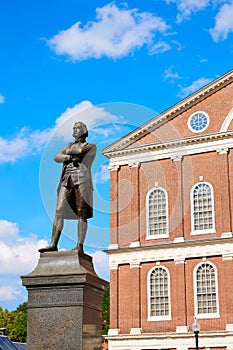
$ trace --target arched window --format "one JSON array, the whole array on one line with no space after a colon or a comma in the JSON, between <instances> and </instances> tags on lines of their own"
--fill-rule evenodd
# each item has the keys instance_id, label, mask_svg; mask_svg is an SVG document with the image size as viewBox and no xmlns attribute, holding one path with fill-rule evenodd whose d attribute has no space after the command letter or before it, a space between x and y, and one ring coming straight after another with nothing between
<instances>
[{"instance_id":1,"label":"arched window","mask_svg":"<svg viewBox=\"0 0 233 350\"><path fill-rule=\"evenodd\" d=\"M167 192L162 188L158 187L153 189L148 192L147 197L147 239L168 237L168 207Z\"/></svg>"},{"instance_id":2,"label":"arched window","mask_svg":"<svg viewBox=\"0 0 233 350\"><path fill-rule=\"evenodd\" d=\"M214 204L213 187L208 183L204 182L200 182L193 186L191 193L191 211L192 232L193 234L206 233L215 233L214 208Z\"/></svg>"},{"instance_id":3,"label":"arched window","mask_svg":"<svg viewBox=\"0 0 233 350\"><path fill-rule=\"evenodd\" d=\"M171 318L170 297L170 282L169 273L167 268L160 266L152 268L148 275L148 320L167 320Z\"/></svg>"},{"instance_id":4,"label":"arched window","mask_svg":"<svg viewBox=\"0 0 233 350\"><path fill-rule=\"evenodd\" d=\"M199 318L214 317L219 317L218 295L217 272L216 268L213 264L208 262L205 262L198 265L194 272L194 282L195 298L194 296L195 304L195 308L196 314Z\"/></svg>"}]
</instances>

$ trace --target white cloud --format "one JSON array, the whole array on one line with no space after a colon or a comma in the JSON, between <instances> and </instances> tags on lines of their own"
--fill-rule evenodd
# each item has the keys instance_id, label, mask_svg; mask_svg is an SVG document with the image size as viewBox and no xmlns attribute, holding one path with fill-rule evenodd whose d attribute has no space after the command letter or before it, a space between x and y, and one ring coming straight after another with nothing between
<instances>
[{"instance_id":1,"label":"white cloud","mask_svg":"<svg viewBox=\"0 0 233 350\"><path fill-rule=\"evenodd\" d=\"M229 33L233 32L233 22L232 18L233 8L233 1L231 1L231 2L222 6L219 11L215 18L215 26L209 30L212 37L215 42L226 39Z\"/></svg>"},{"instance_id":2,"label":"white cloud","mask_svg":"<svg viewBox=\"0 0 233 350\"><path fill-rule=\"evenodd\" d=\"M181 78L177 72L174 72L174 67L172 64L169 68L164 71L164 80L168 80L172 82L173 83L175 82L173 81L177 79L181 79Z\"/></svg>"},{"instance_id":3,"label":"white cloud","mask_svg":"<svg viewBox=\"0 0 233 350\"><path fill-rule=\"evenodd\" d=\"M125 5L120 8L113 3L109 3L103 7L96 9L96 17L95 21L90 21L81 27L81 23L77 22L69 28L61 31L56 35L52 39L48 40L48 45L59 55L67 55L70 59L75 61L84 60L91 58L100 58L104 56L114 59L120 58L126 56L145 45L149 47L154 47L155 43L155 36L167 31L168 26L163 19L149 12L139 12L136 8L129 10Z\"/></svg>"},{"instance_id":4,"label":"white cloud","mask_svg":"<svg viewBox=\"0 0 233 350\"><path fill-rule=\"evenodd\" d=\"M169 44L163 41L160 41L154 44L154 45L150 47L149 52L150 55L159 54L170 50L171 48Z\"/></svg>"},{"instance_id":5,"label":"white cloud","mask_svg":"<svg viewBox=\"0 0 233 350\"><path fill-rule=\"evenodd\" d=\"M108 269L109 263L109 258L107 254L102 251L96 251L93 255L93 261L95 268L95 270L98 276L106 280L109 280L109 267Z\"/></svg>"},{"instance_id":6,"label":"white cloud","mask_svg":"<svg viewBox=\"0 0 233 350\"><path fill-rule=\"evenodd\" d=\"M48 130L40 131L41 130L31 131L29 128L25 127L18 132L18 134L10 139L5 139L0 136L0 163L14 162L27 156L31 154L38 154L41 150L44 145L48 140L52 130Z\"/></svg>"},{"instance_id":7,"label":"white cloud","mask_svg":"<svg viewBox=\"0 0 233 350\"><path fill-rule=\"evenodd\" d=\"M18 275L26 273L32 270L36 265L39 257L38 248L47 244L47 241L43 240L38 240L37 235L31 234L27 237L22 237L17 224L6 220L0 220L0 257L1 275L16 274Z\"/></svg>"},{"instance_id":8,"label":"white cloud","mask_svg":"<svg viewBox=\"0 0 233 350\"><path fill-rule=\"evenodd\" d=\"M18 299L20 294L21 294L20 291L13 287L8 285L4 286L0 286L0 302L2 302L16 300Z\"/></svg>"},{"instance_id":9,"label":"white cloud","mask_svg":"<svg viewBox=\"0 0 233 350\"><path fill-rule=\"evenodd\" d=\"M202 77L202 78L199 79L195 81L189 86L185 87L181 87L181 89L178 95L179 97L183 98L195 92L211 81L213 80L211 79L210 79Z\"/></svg>"},{"instance_id":10,"label":"white cloud","mask_svg":"<svg viewBox=\"0 0 233 350\"><path fill-rule=\"evenodd\" d=\"M29 128L23 127L18 134L10 139L5 139L0 136L0 163L13 162L31 155L39 154L45 145L52 136L59 137L63 137L64 141L70 139L72 135L72 127L75 121L80 120L87 124L88 128L90 128L100 123L116 121L119 119L110 113L105 111L104 108L96 107L89 101L83 101L71 108L70 107L55 120L55 125L50 128L43 130L37 130L33 131Z\"/></svg>"},{"instance_id":11,"label":"white cloud","mask_svg":"<svg viewBox=\"0 0 233 350\"><path fill-rule=\"evenodd\" d=\"M210 0L165 0L167 4L174 3L176 4L178 10L177 19L177 23L180 23L186 20L189 20L192 14L204 9L210 4Z\"/></svg>"},{"instance_id":12,"label":"white cloud","mask_svg":"<svg viewBox=\"0 0 233 350\"><path fill-rule=\"evenodd\" d=\"M0 281L0 305L10 308L15 307L26 300L26 291L21 282L20 276L29 273L36 267L39 256L38 249L43 246L48 245L47 241L43 239L39 240L36 234L29 234L28 237L22 237L19 227L16 223L1 219L0 222L0 264L1 268Z\"/></svg>"},{"instance_id":13,"label":"white cloud","mask_svg":"<svg viewBox=\"0 0 233 350\"><path fill-rule=\"evenodd\" d=\"M2 242L11 241L15 241L15 240L19 233L19 229L17 224L6 220L1 220L0 218L0 241Z\"/></svg>"},{"instance_id":14,"label":"white cloud","mask_svg":"<svg viewBox=\"0 0 233 350\"><path fill-rule=\"evenodd\" d=\"M5 96L3 96L0 92L0 104L4 103L5 101Z\"/></svg>"},{"instance_id":15,"label":"white cloud","mask_svg":"<svg viewBox=\"0 0 233 350\"><path fill-rule=\"evenodd\" d=\"M105 183L106 182L110 179L110 173L108 167L109 166L104 164L100 166L100 170L98 171L96 175L95 182L97 182L101 184Z\"/></svg>"},{"instance_id":16,"label":"white cloud","mask_svg":"<svg viewBox=\"0 0 233 350\"><path fill-rule=\"evenodd\" d=\"M107 122L115 122L119 119L114 115L105 111L105 109L101 107L97 107L93 106L91 102L87 101L84 101L76 105L72 108L68 108L56 121L55 126L53 129L53 133L56 136L63 137L64 140L70 139L73 125L76 121L80 120L86 124L89 129L95 126L102 125Z\"/></svg>"}]
</instances>

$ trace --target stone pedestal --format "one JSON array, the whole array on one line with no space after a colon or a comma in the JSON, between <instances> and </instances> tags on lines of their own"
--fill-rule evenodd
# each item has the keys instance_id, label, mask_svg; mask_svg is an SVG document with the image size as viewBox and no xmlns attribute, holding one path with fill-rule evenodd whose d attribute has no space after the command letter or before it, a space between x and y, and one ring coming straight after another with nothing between
<instances>
[{"instance_id":1,"label":"stone pedestal","mask_svg":"<svg viewBox=\"0 0 233 350\"><path fill-rule=\"evenodd\" d=\"M92 263L92 258L85 254L81 254L76 251L61 251L57 252L49 252L41 254L37 267L30 274L21 277L23 285L27 288L28 294L28 313L27 350L56 350L60 349L65 350L100 350L102 341L101 333L102 327L102 296L108 284L105 280L99 278L95 272Z\"/></svg>"}]
</instances>

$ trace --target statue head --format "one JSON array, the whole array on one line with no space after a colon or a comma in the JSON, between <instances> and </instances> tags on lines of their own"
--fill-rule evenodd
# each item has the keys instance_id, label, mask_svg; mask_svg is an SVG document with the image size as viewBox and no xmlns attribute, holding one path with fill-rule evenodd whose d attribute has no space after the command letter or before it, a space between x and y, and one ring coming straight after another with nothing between
<instances>
[{"instance_id":1,"label":"statue head","mask_svg":"<svg viewBox=\"0 0 233 350\"><path fill-rule=\"evenodd\" d=\"M77 140L81 138L81 139L85 139L88 135L88 130L86 124L82 123L84 122L78 121L76 122L75 123L73 127L73 137Z\"/></svg>"}]
</instances>

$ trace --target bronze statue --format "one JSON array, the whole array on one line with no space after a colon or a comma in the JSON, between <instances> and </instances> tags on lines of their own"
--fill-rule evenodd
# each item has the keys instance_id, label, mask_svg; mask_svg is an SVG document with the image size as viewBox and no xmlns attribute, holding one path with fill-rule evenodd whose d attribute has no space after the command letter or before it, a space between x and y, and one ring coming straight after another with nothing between
<instances>
[{"instance_id":1,"label":"bronze statue","mask_svg":"<svg viewBox=\"0 0 233 350\"><path fill-rule=\"evenodd\" d=\"M78 241L77 246L73 249L83 252L83 246L87 230L87 219L93 217L93 189L91 173L91 167L96 154L96 146L92 143L87 142L86 139L88 132L87 126L83 123L78 121L73 125L73 137L75 138L75 142L71 142L54 156L54 160L59 163L63 163L63 167L58 189L58 194L55 218L53 223L51 244L44 248L39 249L39 252L58 251L58 243L64 224L64 219L78 219Z\"/></svg>"}]
</instances>

